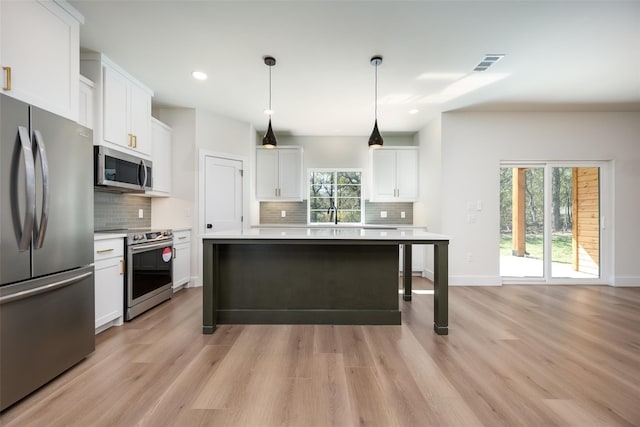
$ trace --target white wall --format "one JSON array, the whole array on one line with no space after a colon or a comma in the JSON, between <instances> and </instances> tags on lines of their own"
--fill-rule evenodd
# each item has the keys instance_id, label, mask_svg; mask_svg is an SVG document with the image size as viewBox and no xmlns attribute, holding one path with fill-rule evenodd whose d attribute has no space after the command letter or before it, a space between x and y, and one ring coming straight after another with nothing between
<instances>
[{"instance_id":1,"label":"white wall","mask_svg":"<svg viewBox=\"0 0 640 427\"><path fill-rule=\"evenodd\" d=\"M165 109L154 110L155 117L172 127L171 168L171 198L153 198L152 203L152 227L193 227L195 219L195 201L194 184L196 180L196 165L193 160L196 156L195 135L196 114L194 109L179 108Z\"/></svg>"},{"instance_id":2,"label":"white wall","mask_svg":"<svg viewBox=\"0 0 640 427\"><path fill-rule=\"evenodd\" d=\"M220 116L206 111L180 108L161 108L153 110L155 117L172 127L172 193L170 198L157 198L152 201L152 227L178 228L189 225L192 229L192 261L191 270L192 282L190 286L202 284L202 246L198 235L200 231L199 186L200 149L250 158L250 153L255 143L251 136L255 133L249 124ZM252 179L250 173L248 179Z\"/></svg>"},{"instance_id":3,"label":"white wall","mask_svg":"<svg viewBox=\"0 0 640 427\"><path fill-rule=\"evenodd\" d=\"M637 243L640 239L640 229L637 218L640 207L640 113L488 113L461 112L442 114L441 153L441 185L428 187L435 193L428 198L440 206L441 227L431 230L451 235L449 272L452 284L499 284L499 171L500 160L584 160L611 161L612 168L614 221L608 227L613 243L613 270L610 277L605 277L609 283L620 285L640 284L640 265L637 254ZM477 214L477 223L467 223L467 201L482 200L483 210ZM432 130L428 125L421 133L421 147L428 147L438 141L428 141ZM465 259L470 252L473 261L467 263Z\"/></svg>"}]
</instances>

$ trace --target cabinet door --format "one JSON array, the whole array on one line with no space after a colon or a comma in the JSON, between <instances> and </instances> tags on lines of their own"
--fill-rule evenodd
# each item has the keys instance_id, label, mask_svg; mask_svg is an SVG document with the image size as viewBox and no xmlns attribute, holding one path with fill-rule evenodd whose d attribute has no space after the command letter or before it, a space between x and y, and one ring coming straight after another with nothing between
<instances>
[{"instance_id":1,"label":"cabinet door","mask_svg":"<svg viewBox=\"0 0 640 427\"><path fill-rule=\"evenodd\" d=\"M377 201L394 199L396 186L396 150L376 149L371 152L372 157L371 168L372 179L371 200Z\"/></svg>"},{"instance_id":2,"label":"cabinet door","mask_svg":"<svg viewBox=\"0 0 640 427\"><path fill-rule=\"evenodd\" d=\"M54 2L18 1L0 1L0 62L3 67L11 67L11 83L10 90L7 80L7 72L3 73L0 83L1 92L13 97L76 121L78 113L79 55L79 22Z\"/></svg>"},{"instance_id":3,"label":"cabinet door","mask_svg":"<svg viewBox=\"0 0 640 427\"><path fill-rule=\"evenodd\" d=\"M124 259L121 257L99 261L95 263L95 329L123 316L123 306L124 302L123 298L124 288L123 276L124 272Z\"/></svg>"},{"instance_id":4,"label":"cabinet door","mask_svg":"<svg viewBox=\"0 0 640 427\"><path fill-rule=\"evenodd\" d=\"M93 129L94 127L93 121L94 117L94 110L93 106L94 98L94 88L86 81L81 78L80 80L79 93L78 123L88 128Z\"/></svg>"},{"instance_id":5,"label":"cabinet door","mask_svg":"<svg viewBox=\"0 0 640 427\"><path fill-rule=\"evenodd\" d=\"M396 150L396 175L397 191L396 195L399 200L408 201L413 201L418 199L418 172L418 150L405 149L405 150Z\"/></svg>"},{"instance_id":6,"label":"cabinet door","mask_svg":"<svg viewBox=\"0 0 640 427\"><path fill-rule=\"evenodd\" d=\"M103 136L104 140L127 148L132 148L132 144L129 129L128 87L129 83L125 76L110 68L105 65L103 80Z\"/></svg>"},{"instance_id":7,"label":"cabinet door","mask_svg":"<svg viewBox=\"0 0 640 427\"><path fill-rule=\"evenodd\" d=\"M302 153L300 149L284 149L278 151L279 161L278 171L279 185L279 200L296 200L300 201L303 199L302 194Z\"/></svg>"},{"instance_id":8,"label":"cabinet door","mask_svg":"<svg viewBox=\"0 0 640 427\"><path fill-rule=\"evenodd\" d=\"M158 121L153 120L151 124L152 128L152 136L151 140L152 144L153 162L153 174L152 179L154 192L160 192L169 195L171 190L171 131Z\"/></svg>"},{"instance_id":9,"label":"cabinet door","mask_svg":"<svg viewBox=\"0 0 640 427\"><path fill-rule=\"evenodd\" d=\"M144 154L151 155L150 127L151 111L151 97L144 91L135 85L131 84L129 89L130 107L130 121L131 119L130 132L134 138L134 147L137 152Z\"/></svg>"},{"instance_id":10,"label":"cabinet door","mask_svg":"<svg viewBox=\"0 0 640 427\"><path fill-rule=\"evenodd\" d=\"M274 149L262 149L258 148L256 155L256 196L258 200L273 200L277 199L278 173L278 152Z\"/></svg>"},{"instance_id":11,"label":"cabinet door","mask_svg":"<svg viewBox=\"0 0 640 427\"><path fill-rule=\"evenodd\" d=\"M188 242L187 244L174 245L175 251L175 257L173 263L173 288L179 287L190 281L190 266L191 250L190 245Z\"/></svg>"}]
</instances>

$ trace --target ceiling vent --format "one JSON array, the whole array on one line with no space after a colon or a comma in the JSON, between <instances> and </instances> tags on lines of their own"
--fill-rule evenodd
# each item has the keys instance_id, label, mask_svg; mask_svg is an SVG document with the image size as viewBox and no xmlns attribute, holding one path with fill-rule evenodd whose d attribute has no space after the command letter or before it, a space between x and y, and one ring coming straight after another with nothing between
<instances>
[{"instance_id":1,"label":"ceiling vent","mask_svg":"<svg viewBox=\"0 0 640 427\"><path fill-rule=\"evenodd\" d=\"M474 69L474 71L484 71L500 60L506 55L503 54L487 54Z\"/></svg>"}]
</instances>

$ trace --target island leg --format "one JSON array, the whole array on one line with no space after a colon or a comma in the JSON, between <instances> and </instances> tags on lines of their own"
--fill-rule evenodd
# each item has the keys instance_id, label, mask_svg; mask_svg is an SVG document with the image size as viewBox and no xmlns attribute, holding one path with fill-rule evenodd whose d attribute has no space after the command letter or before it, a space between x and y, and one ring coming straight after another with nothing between
<instances>
[{"instance_id":1,"label":"island leg","mask_svg":"<svg viewBox=\"0 0 640 427\"><path fill-rule=\"evenodd\" d=\"M434 265L435 269L434 274L434 331L439 335L448 335L448 242L443 242L434 244Z\"/></svg>"},{"instance_id":2,"label":"island leg","mask_svg":"<svg viewBox=\"0 0 640 427\"><path fill-rule=\"evenodd\" d=\"M218 270L218 247L212 243L204 242L203 247L203 334L212 334L216 328L215 319L216 321L216 289L218 284L216 278L216 273Z\"/></svg>"},{"instance_id":3,"label":"island leg","mask_svg":"<svg viewBox=\"0 0 640 427\"><path fill-rule=\"evenodd\" d=\"M403 286L404 292L403 297L404 301L411 301L412 297L412 248L411 244L403 244Z\"/></svg>"}]
</instances>

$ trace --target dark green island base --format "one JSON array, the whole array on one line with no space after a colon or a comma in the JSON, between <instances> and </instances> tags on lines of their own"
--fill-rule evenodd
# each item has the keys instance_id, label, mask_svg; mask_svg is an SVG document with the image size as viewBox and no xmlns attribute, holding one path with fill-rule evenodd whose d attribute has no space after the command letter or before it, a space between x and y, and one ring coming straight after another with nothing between
<instances>
[{"instance_id":1,"label":"dark green island base","mask_svg":"<svg viewBox=\"0 0 640 427\"><path fill-rule=\"evenodd\" d=\"M410 271L411 242L390 240L267 239L256 239L220 237L205 237L203 241L203 334L214 333L217 324L326 324L397 325L402 323L398 300L398 245L404 242L405 271ZM434 245L435 270L434 291L434 330L441 335L448 334L447 311L447 251L448 241L420 242L413 243ZM411 274L404 277L404 301L411 301Z\"/></svg>"}]
</instances>

